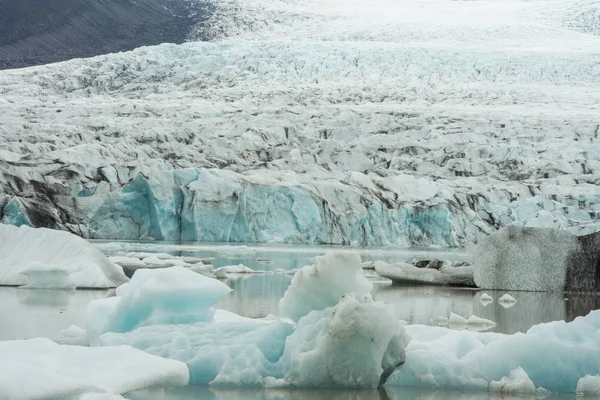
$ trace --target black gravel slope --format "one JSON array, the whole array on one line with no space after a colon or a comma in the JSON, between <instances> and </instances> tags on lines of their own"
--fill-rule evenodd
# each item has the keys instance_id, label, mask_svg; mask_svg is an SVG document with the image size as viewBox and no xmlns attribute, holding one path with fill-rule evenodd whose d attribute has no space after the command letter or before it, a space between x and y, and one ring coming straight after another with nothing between
<instances>
[{"instance_id":1,"label":"black gravel slope","mask_svg":"<svg viewBox=\"0 0 600 400\"><path fill-rule=\"evenodd\" d=\"M137 47L165 43L181 43L186 40L193 26L205 20L210 13L211 6L196 0L0 0L0 69L16 68L61 61L73 58L87 57L114 52L131 50Z\"/></svg>"}]
</instances>

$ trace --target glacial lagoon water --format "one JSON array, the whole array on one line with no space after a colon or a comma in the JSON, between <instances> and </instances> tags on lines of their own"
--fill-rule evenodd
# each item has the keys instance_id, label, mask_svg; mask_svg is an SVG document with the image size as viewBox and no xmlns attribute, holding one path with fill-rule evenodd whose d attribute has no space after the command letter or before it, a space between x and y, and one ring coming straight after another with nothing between
<instances>
[{"instance_id":1,"label":"glacial lagoon water","mask_svg":"<svg viewBox=\"0 0 600 400\"><path fill-rule=\"evenodd\" d=\"M447 316L452 312L467 317L474 315L498 322L490 331L505 333L525 332L535 324L557 320L569 321L600 307L600 297L539 292L509 292L518 302L506 308L497 302L483 303L478 299L484 291L472 289L409 285L394 285L366 269L374 285L373 298L394 305L398 318L408 323L433 325L436 317ZM217 306L250 318L257 318L277 313L278 303L291 281L292 275L274 271L278 269L289 270L311 264L317 255L334 249L346 251L350 248L284 246L226 245L147 243L99 243L100 248L108 254L118 251L141 251L211 259L215 267L241 263L254 269L268 271L273 273L232 275L223 281L235 290ZM62 330L74 325L85 326L86 307L90 301L115 295L113 290L34 290L0 286L0 340L22 339L42 336L55 340L60 340ZM475 392L427 391L404 388L388 388L384 390L354 390L350 391L259 389L234 389L199 387L190 386L183 388L155 388L128 394L129 399L382 399L507 399L511 397ZM363 260L405 261L415 259L437 258L458 261L470 259L466 251L428 250L400 250L383 248L379 249L353 249L360 252ZM495 300L507 292L486 290Z\"/></svg>"}]
</instances>

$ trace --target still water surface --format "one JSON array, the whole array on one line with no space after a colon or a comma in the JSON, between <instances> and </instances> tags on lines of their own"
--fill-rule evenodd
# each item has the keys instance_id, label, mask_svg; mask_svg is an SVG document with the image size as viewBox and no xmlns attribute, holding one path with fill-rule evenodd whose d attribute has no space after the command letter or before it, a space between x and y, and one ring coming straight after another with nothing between
<instances>
[{"instance_id":1,"label":"still water surface","mask_svg":"<svg viewBox=\"0 0 600 400\"><path fill-rule=\"evenodd\" d=\"M559 320L569 321L600 307L600 297L566 295L559 293L529 292L509 292L518 302L511 307L505 308L495 301L486 305L478 300L483 291L478 290L432 286L394 285L366 270L374 284L373 295L375 299L394 305L398 318L410 324L434 325L433 319L440 316L448 316L451 311L467 318L473 314L497 322L497 326L489 331L507 333L524 332L535 324ZM73 325L85 326L86 307L90 301L115 295L113 290L81 290L75 291L22 289L10 287L0 287L0 340L22 339L41 336L56 340L60 339L61 331ZM190 386L183 388L160 388L127 394L129 399L366 399L512 399L513 397L477 392L431 391L404 388L389 388L385 390L293 390L271 389L230 389ZM257 270L274 271L279 268L288 270L312 264L316 255L339 248L306 246L252 246L156 244L145 244L99 243L100 247L108 254L123 250L167 253L175 255L211 258L215 267L241 263ZM265 274L248 274L231 276L223 281L235 290L216 306L254 319L277 313L278 303L291 281L292 275L280 273ZM421 250L357 249L364 261L385 260L390 262L433 258L448 259L456 261L469 260L469 254L459 251ZM486 290L495 299L506 293ZM519 396L514 398L525 399L530 397Z\"/></svg>"}]
</instances>

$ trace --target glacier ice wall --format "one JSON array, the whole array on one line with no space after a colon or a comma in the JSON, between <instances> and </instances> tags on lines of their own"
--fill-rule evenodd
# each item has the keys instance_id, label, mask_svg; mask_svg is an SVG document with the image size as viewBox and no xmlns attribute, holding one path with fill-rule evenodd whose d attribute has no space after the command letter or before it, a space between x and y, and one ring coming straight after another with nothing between
<instances>
[{"instance_id":1,"label":"glacier ice wall","mask_svg":"<svg viewBox=\"0 0 600 400\"><path fill-rule=\"evenodd\" d=\"M0 143L0 222L68 230L88 238L356 244L462 246L507 225L555 227L581 235L600 229L600 151L596 145L600 128L596 104L600 104L600 40L596 27L597 4L588 0L557 0L551 4L514 0L499 2L380 2L378 8L366 7L362 1L338 1L214 0L210 23L199 27L215 41L139 48L130 52L0 73Z\"/></svg>"}]
</instances>

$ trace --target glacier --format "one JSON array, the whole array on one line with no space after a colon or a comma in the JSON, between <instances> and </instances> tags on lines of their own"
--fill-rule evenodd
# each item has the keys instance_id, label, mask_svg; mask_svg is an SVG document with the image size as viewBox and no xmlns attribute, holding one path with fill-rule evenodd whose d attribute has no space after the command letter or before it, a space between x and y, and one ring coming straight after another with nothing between
<instances>
[{"instance_id":1,"label":"glacier","mask_svg":"<svg viewBox=\"0 0 600 400\"><path fill-rule=\"evenodd\" d=\"M52 230L44 228L31 228L25 225L18 227L11 225L0 224L0 284L46 289L93 288L107 288L116 287L129 281L120 267L108 260L101 251L87 241L71 233Z\"/></svg>"},{"instance_id":2,"label":"glacier","mask_svg":"<svg viewBox=\"0 0 600 400\"><path fill-rule=\"evenodd\" d=\"M600 101L600 38L597 27L598 5L592 0L472 2L401 2L382 0L373 8L360 1L213 0L209 22L197 26L197 37L211 37L211 41L137 48L133 51L16 70L0 72L0 143L0 222L60 229L88 238L416 246L464 246L510 224L551 227L582 235L598 231L600 206L597 105Z\"/></svg>"}]
</instances>

